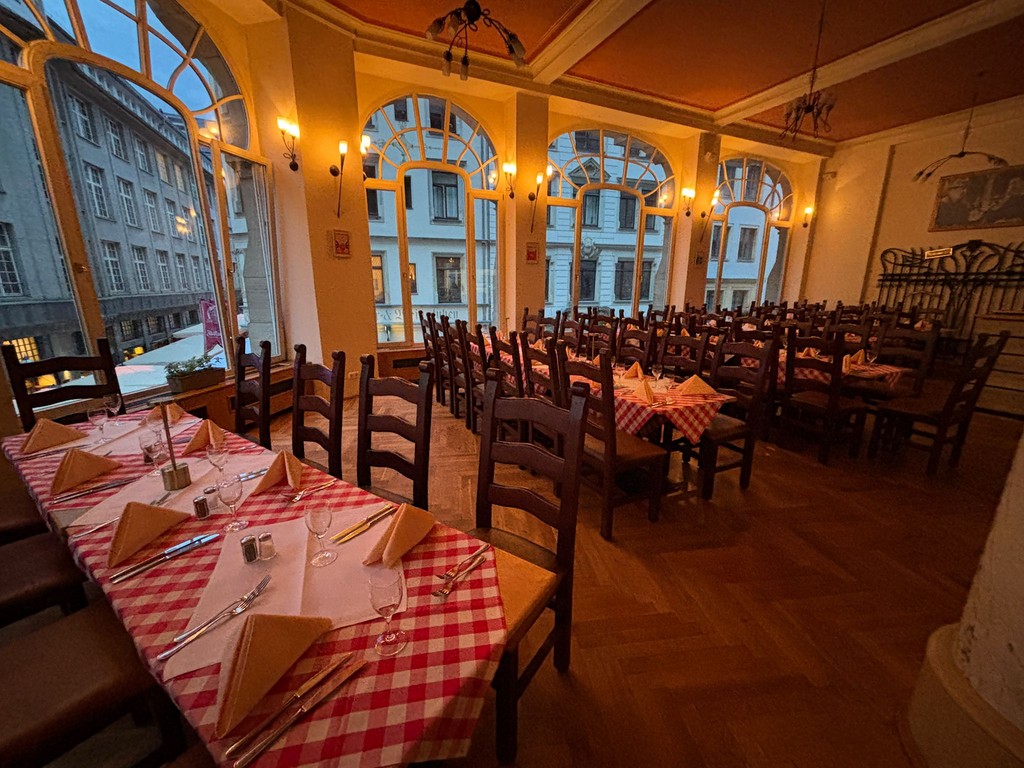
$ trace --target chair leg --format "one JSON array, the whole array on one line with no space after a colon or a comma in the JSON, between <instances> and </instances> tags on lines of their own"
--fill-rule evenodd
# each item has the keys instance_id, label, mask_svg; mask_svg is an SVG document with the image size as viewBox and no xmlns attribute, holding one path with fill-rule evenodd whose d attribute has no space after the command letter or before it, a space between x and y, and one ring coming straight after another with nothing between
<instances>
[{"instance_id":1,"label":"chair leg","mask_svg":"<svg viewBox=\"0 0 1024 768\"><path fill-rule=\"evenodd\" d=\"M746 490L749 486L752 472L752 468L757 438L753 431L746 439L744 444L740 476L740 488Z\"/></svg>"},{"instance_id":2,"label":"chair leg","mask_svg":"<svg viewBox=\"0 0 1024 768\"><path fill-rule=\"evenodd\" d=\"M853 434L851 437L850 458L856 458L858 456L863 442L866 420L866 409L856 413L853 429Z\"/></svg>"},{"instance_id":3,"label":"chair leg","mask_svg":"<svg viewBox=\"0 0 1024 768\"><path fill-rule=\"evenodd\" d=\"M868 458L875 458L878 451L886 424L886 418L880 411L875 414L875 419L868 447Z\"/></svg>"},{"instance_id":4,"label":"chair leg","mask_svg":"<svg viewBox=\"0 0 1024 768\"><path fill-rule=\"evenodd\" d=\"M702 441L700 448L699 459L699 467L701 474L701 497L706 500L712 499L713 494L715 475L718 459L718 445L710 441Z\"/></svg>"},{"instance_id":5,"label":"chair leg","mask_svg":"<svg viewBox=\"0 0 1024 768\"><path fill-rule=\"evenodd\" d=\"M950 467L954 468L958 466L966 439L969 425L969 421L965 420L958 426L950 458Z\"/></svg>"},{"instance_id":6,"label":"chair leg","mask_svg":"<svg viewBox=\"0 0 1024 768\"><path fill-rule=\"evenodd\" d=\"M555 613L555 626L556 630L553 653L553 659L556 670L562 673L567 672L570 665L572 614L572 585L571 580L564 580L556 596Z\"/></svg>"},{"instance_id":7,"label":"chair leg","mask_svg":"<svg viewBox=\"0 0 1024 768\"><path fill-rule=\"evenodd\" d=\"M83 609L89 604L83 586L79 585L74 589L61 601L60 606L61 610L64 615L69 615L79 610Z\"/></svg>"},{"instance_id":8,"label":"chair leg","mask_svg":"<svg viewBox=\"0 0 1024 768\"><path fill-rule=\"evenodd\" d=\"M934 441L930 452L929 459L926 470L926 474L930 476L937 473L943 447L946 441L946 427L943 425L938 428L934 437Z\"/></svg>"},{"instance_id":9,"label":"chair leg","mask_svg":"<svg viewBox=\"0 0 1024 768\"><path fill-rule=\"evenodd\" d=\"M496 693L496 749L498 760L501 765L507 765L515 762L517 754L518 706L518 648L504 651L494 682Z\"/></svg>"},{"instance_id":10,"label":"chair leg","mask_svg":"<svg viewBox=\"0 0 1024 768\"><path fill-rule=\"evenodd\" d=\"M605 467L603 474L603 492L600 535L607 540L612 540L613 516L613 499L615 482L614 481L615 477L611 467Z\"/></svg>"},{"instance_id":11,"label":"chair leg","mask_svg":"<svg viewBox=\"0 0 1024 768\"><path fill-rule=\"evenodd\" d=\"M651 477L652 490L648 500L648 518L650 522L657 522L660 517L660 509L662 497L664 493L664 486L667 473L666 461L660 458L657 463L651 465L648 472Z\"/></svg>"}]
</instances>

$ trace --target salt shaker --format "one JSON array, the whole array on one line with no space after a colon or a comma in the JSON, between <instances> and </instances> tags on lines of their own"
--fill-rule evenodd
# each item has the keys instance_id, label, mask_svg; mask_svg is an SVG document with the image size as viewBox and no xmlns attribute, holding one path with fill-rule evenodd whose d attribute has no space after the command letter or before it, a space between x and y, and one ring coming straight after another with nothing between
<instances>
[{"instance_id":1,"label":"salt shaker","mask_svg":"<svg viewBox=\"0 0 1024 768\"><path fill-rule=\"evenodd\" d=\"M258 535L258 548L260 560L269 560L276 556L276 547L272 537L272 533L265 532Z\"/></svg>"}]
</instances>

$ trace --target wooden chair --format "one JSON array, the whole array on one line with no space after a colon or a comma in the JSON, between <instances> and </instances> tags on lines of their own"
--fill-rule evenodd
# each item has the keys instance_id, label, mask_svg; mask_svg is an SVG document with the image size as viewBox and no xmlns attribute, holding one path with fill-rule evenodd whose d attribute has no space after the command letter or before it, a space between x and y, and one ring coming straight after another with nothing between
<instances>
[{"instance_id":1,"label":"wooden chair","mask_svg":"<svg viewBox=\"0 0 1024 768\"><path fill-rule=\"evenodd\" d=\"M70 556L62 540L50 531L31 536L0 546L0 626L4 626L53 606L59 606L65 614L70 614L86 606L86 598L83 588L84 576Z\"/></svg>"},{"instance_id":2,"label":"wooden chair","mask_svg":"<svg viewBox=\"0 0 1024 768\"><path fill-rule=\"evenodd\" d=\"M496 743L498 759L503 765L516 761L518 700L552 648L556 670L566 673L570 664L576 524L578 511L587 391L586 384L573 385L567 410L533 398L503 398L497 370L489 370L485 391L476 503L476 528L469 533L493 544L509 633L493 684L496 691ZM556 537L554 550L493 526L493 505L520 510L552 529ZM560 485L560 496L553 500L531 489L495 481L495 465L523 467ZM511 433L500 425L539 425L557 435L561 453L555 454L530 443L504 441L502 435ZM546 609L554 612L553 627L520 673L520 643Z\"/></svg>"},{"instance_id":3,"label":"wooden chair","mask_svg":"<svg viewBox=\"0 0 1024 768\"><path fill-rule=\"evenodd\" d=\"M108 340L100 337L96 342L98 355L94 356L61 356L33 362L21 362L13 345L5 344L0 347L23 428L26 432L36 424L35 410L63 402L93 399L115 394L120 396L121 392ZM29 379L50 375L59 378L64 372L93 374L93 384L71 382L47 389L32 392L29 386ZM123 398L119 413L125 414Z\"/></svg>"},{"instance_id":4,"label":"wooden chair","mask_svg":"<svg viewBox=\"0 0 1024 768\"><path fill-rule=\"evenodd\" d=\"M918 398L900 398L879 404L869 447L869 456L875 456L884 436L890 447L896 449L905 444L915 448L922 448L930 452L926 473L933 476L937 471L943 448L951 442L952 448L949 465L952 469L958 465L972 417L979 397L998 358L1009 338L1009 331L1004 331L993 340L988 334L980 334L968 354L966 362L943 397L941 392ZM915 436L930 440L930 445L913 442Z\"/></svg>"},{"instance_id":5,"label":"wooden chair","mask_svg":"<svg viewBox=\"0 0 1024 768\"><path fill-rule=\"evenodd\" d=\"M708 354L710 334L705 332L697 336L688 336L680 335L681 329L677 328L663 335L656 362L662 367L662 374L677 377L687 377L695 375L703 378L705 366L709 363Z\"/></svg>"},{"instance_id":6,"label":"wooden chair","mask_svg":"<svg viewBox=\"0 0 1024 768\"><path fill-rule=\"evenodd\" d=\"M451 370L449 350L441 331L441 324L434 313L427 313L428 327L432 335L432 341L435 354L435 383L436 399L439 404L448 405L448 394L450 387Z\"/></svg>"},{"instance_id":7,"label":"wooden chair","mask_svg":"<svg viewBox=\"0 0 1024 768\"><path fill-rule=\"evenodd\" d=\"M429 509L428 492L432 399L433 362L421 360L418 385L397 377L374 379L375 360L373 355L363 355L360 359L362 365L360 385L357 445L357 484L364 489L371 486L371 467L376 466L392 469L413 481L412 503L422 509ZM374 413L374 397L396 397L416 405L416 419L414 423L396 415ZM412 461L395 451L373 447L372 435L376 434L395 434L412 443L414 448Z\"/></svg>"},{"instance_id":8,"label":"wooden chair","mask_svg":"<svg viewBox=\"0 0 1024 768\"><path fill-rule=\"evenodd\" d=\"M557 357L555 352L556 342L552 340L545 340L543 349L537 349L528 343L526 336L520 335L525 392L526 397L538 397L560 407L564 406L561 389L557 384L558 378Z\"/></svg>"},{"instance_id":9,"label":"wooden chair","mask_svg":"<svg viewBox=\"0 0 1024 768\"><path fill-rule=\"evenodd\" d=\"M463 321L457 321L457 326L465 360L468 379L467 416L466 423L473 433L477 433L479 416L482 412L484 391L485 373L489 363L487 349L482 331L481 325L477 324L474 331L470 331L467 323Z\"/></svg>"},{"instance_id":10,"label":"wooden chair","mask_svg":"<svg viewBox=\"0 0 1024 768\"><path fill-rule=\"evenodd\" d=\"M787 346L785 387L781 400L783 421L788 425L818 433L820 440L818 460L827 465L832 445L843 440L850 440L850 457L857 457L862 441L868 405L858 398L850 398L842 395L843 340L841 335L834 336L830 342L818 337L799 338L796 328L790 326ZM816 349L820 357L801 357L800 352L807 349ZM799 370L818 371L818 376L799 376Z\"/></svg>"},{"instance_id":11,"label":"wooden chair","mask_svg":"<svg viewBox=\"0 0 1024 768\"><path fill-rule=\"evenodd\" d=\"M559 363L559 374L563 393L569 393L572 376L581 377L595 386L588 397L587 439L584 446L584 478L591 479L601 494L602 502L600 531L603 538L611 540L614 508L620 504L646 498L648 502L648 517L652 522L658 520L664 487L668 456L665 448L616 428L612 363L608 356L602 356L599 368L587 362L567 359L563 346L557 349ZM616 482L617 477L637 469L644 474L644 481L636 484L636 489L620 488Z\"/></svg>"},{"instance_id":12,"label":"wooden chair","mask_svg":"<svg viewBox=\"0 0 1024 768\"><path fill-rule=\"evenodd\" d=\"M466 388L465 361L463 349L456 329L453 329L447 316L441 315L441 324L443 345L447 352L448 363L449 401L449 410L456 418L460 418L460 404L466 396Z\"/></svg>"},{"instance_id":13,"label":"wooden chair","mask_svg":"<svg viewBox=\"0 0 1024 768\"><path fill-rule=\"evenodd\" d=\"M441 372L441 363L438 351L438 343L435 325L432 313L425 313L419 309L419 316L424 345L426 359L434 362L435 376L435 396L438 402L443 404L444 390Z\"/></svg>"},{"instance_id":14,"label":"wooden chair","mask_svg":"<svg viewBox=\"0 0 1024 768\"><path fill-rule=\"evenodd\" d=\"M561 323L561 311L557 312L554 317L545 317L542 311L530 316L528 308L524 308L520 335L526 337L531 344L541 339L557 336Z\"/></svg>"},{"instance_id":15,"label":"wooden chair","mask_svg":"<svg viewBox=\"0 0 1024 768\"><path fill-rule=\"evenodd\" d=\"M646 320L647 324L660 323L667 327L671 323L674 318L676 313L676 309L675 305L666 305L661 309L655 309L652 303L648 308L646 315Z\"/></svg>"},{"instance_id":16,"label":"wooden chair","mask_svg":"<svg viewBox=\"0 0 1024 768\"><path fill-rule=\"evenodd\" d=\"M910 368L912 372L903 376L894 388L885 382L870 380L859 380L848 384L843 388L849 394L862 397L869 402L892 400L897 398L916 397L922 394L934 360L941 326L936 325L929 331L917 331L911 328L883 328L872 346L877 362Z\"/></svg>"},{"instance_id":17,"label":"wooden chair","mask_svg":"<svg viewBox=\"0 0 1024 768\"><path fill-rule=\"evenodd\" d=\"M581 354L586 351L587 339L587 327L588 319L585 315L577 319L569 319L567 313L562 316L562 326L559 334L559 338L566 343L567 348L571 349L577 354Z\"/></svg>"},{"instance_id":18,"label":"wooden chair","mask_svg":"<svg viewBox=\"0 0 1024 768\"><path fill-rule=\"evenodd\" d=\"M496 370L501 374L498 380L502 397L525 397L525 388L523 368L521 360L521 346L517 332L511 331L506 342L499 337L496 327L491 326L490 330L492 354L489 367ZM529 430L526 424L515 426L517 433L523 430ZM528 431L523 433L522 439L529 440ZM503 428L509 428L507 424Z\"/></svg>"},{"instance_id":19,"label":"wooden chair","mask_svg":"<svg viewBox=\"0 0 1024 768\"><path fill-rule=\"evenodd\" d=\"M839 338L842 343L842 350L844 354L853 354L860 350L867 350L870 346L870 326L866 323L833 323L826 328L825 336L827 340L834 336Z\"/></svg>"},{"instance_id":20,"label":"wooden chair","mask_svg":"<svg viewBox=\"0 0 1024 768\"><path fill-rule=\"evenodd\" d=\"M649 324L645 329L634 325L627 325L618 335L618 344L616 354L616 363L625 366L630 366L634 363L639 363L645 373L650 373L650 367L657 348L656 324Z\"/></svg>"},{"instance_id":21,"label":"wooden chair","mask_svg":"<svg viewBox=\"0 0 1024 768\"><path fill-rule=\"evenodd\" d=\"M587 338L588 344L587 355L590 359L594 359L598 356L606 357L614 355L617 348L617 343L619 324L619 318L600 315L596 315L590 319L587 329Z\"/></svg>"},{"instance_id":22,"label":"wooden chair","mask_svg":"<svg viewBox=\"0 0 1024 768\"><path fill-rule=\"evenodd\" d=\"M327 472L337 478L342 480L342 435L346 354L342 351L332 352L332 368L307 362L305 345L299 344L294 347L292 429L292 453L300 459L305 459L305 442L312 442L321 446L328 454ZM315 412L328 421L328 431L304 424L306 412ZM329 389L329 401L311 390L310 382L320 382Z\"/></svg>"},{"instance_id":23,"label":"wooden chair","mask_svg":"<svg viewBox=\"0 0 1024 768\"><path fill-rule=\"evenodd\" d=\"M271 343L266 340L260 342L261 354L245 353L246 337L239 335L235 342L235 432L242 436L253 424L258 428L258 443L269 450L271 446L270 425L270 385ZM250 369L255 370L257 375L253 378L246 378Z\"/></svg>"}]
</instances>

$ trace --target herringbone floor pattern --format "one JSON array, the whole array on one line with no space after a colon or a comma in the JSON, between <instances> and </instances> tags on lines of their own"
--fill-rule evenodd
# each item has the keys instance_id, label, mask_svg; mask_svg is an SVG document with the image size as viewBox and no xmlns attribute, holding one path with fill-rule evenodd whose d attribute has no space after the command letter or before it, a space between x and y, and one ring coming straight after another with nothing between
<instances>
[{"instance_id":1,"label":"herringbone floor pattern","mask_svg":"<svg viewBox=\"0 0 1024 768\"><path fill-rule=\"evenodd\" d=\"M741 492L736 471L718 476L714 500L669 499L657 524L648 523L643 505L619 507L613 543L598 536L599 497L584 489L579 518L572 669L563 677L547 662L520 702L520 766L684 766L786 768L909 766L897 730L930 634L936 627L958 620L1021 429L1019 422L978 414L960 469L926 479L923 452L876 460L851 460L839 449L830 467L818 465L813 444L759 444L751 488ZM472 526L479 440L443 408L435 405L431 463L430 509L441 521L463 530ZM493 765L493 707L487 706L466 766ZM345 478L354 479L355 408L347 409L345 430ZM380 487L411 494L409 482L383 472L374 476ZM290 415L275 420L275 447L287 447ZM508 513L498 523L516 530L518 517Z\"/></svg>"}]
</instances>

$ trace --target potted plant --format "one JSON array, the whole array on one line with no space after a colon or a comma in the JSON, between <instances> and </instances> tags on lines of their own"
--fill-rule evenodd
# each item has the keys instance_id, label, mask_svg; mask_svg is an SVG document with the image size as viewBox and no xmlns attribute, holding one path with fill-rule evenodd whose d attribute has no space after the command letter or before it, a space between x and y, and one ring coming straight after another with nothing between
<instances>
[{"instance_id":1,"label":"potted plant","mask_svg":"<svg viewBox=\"0 0 1024 768\"><path fill-rule=\"evenodd\" d=\"M213 386L224 381L225 368L214 367L211 356L205 354L182 361L171 362L165 365L165 370L170 391L176 395L186 391Z\"/></svg>"}]
</instances>

